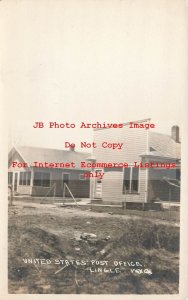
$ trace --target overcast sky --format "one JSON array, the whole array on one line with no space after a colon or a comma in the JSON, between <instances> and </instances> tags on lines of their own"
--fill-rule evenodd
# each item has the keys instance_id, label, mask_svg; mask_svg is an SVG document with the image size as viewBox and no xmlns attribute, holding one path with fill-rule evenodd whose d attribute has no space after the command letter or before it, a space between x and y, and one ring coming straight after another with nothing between
<instances>
[{"instance_id":1,"label":"overcast sky","mask_svg":"<svg viewBox=\"0 0 188 300\"><path fill-rule=\"evenodd\" d=\"M92 130L74 129L33 129L33 122L38 121L50 121L79 123L83 121L91 123L95 121L121 123L150 117L155 124L158 132L170 133L170 127L175 124L181 125L182 101L185 101L186 85L185 79L187 47L185 47L186 42L184 1L176 0L138 0L80 1L61 0L41 1L14 1L6 3L6 17L4 27L6 34L4 38L2 76L7 107L9 134L9 145L17 144L35 146L55 148L64 148L64 141L92 141Z\"/></svg>"}]
</instances>

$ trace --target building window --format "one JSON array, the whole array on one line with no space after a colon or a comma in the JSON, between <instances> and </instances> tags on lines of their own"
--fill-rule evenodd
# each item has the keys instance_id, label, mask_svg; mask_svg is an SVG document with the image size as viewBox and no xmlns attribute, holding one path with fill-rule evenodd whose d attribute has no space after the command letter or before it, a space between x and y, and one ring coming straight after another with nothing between
<instances>
[{"instance_id":1,"label":"building window","mask_svg":"<svg viewBox=\"0 0 188 300\"><path fill-rule=\"evenodd\" d=\"M19 185L23 185L30 186L31 180L31 172L20 172Z\"/></svg>"},{"instance_id":2,"label":"building window","mask_svg":"<svg viewBox=\"0 0 188 300\"><path fill-rule=\"evenodd\" d=\"M13 176L13 172L8 172L8 184L11 185L12 185Z\"/></svg>"},{"instance_id":3,"label":"building window","mask_svg":"<svg viewBox=\"0 0 188 300\"><path fill-rule=\"evenodd\" d=\"M35 186L39 186L48 187L50 186L50 173L40 172L35 172L34 175L33 185Z\"/></svg>"},{"instance_id":4,"label":"building window","mask_svg":"<svg viewBox=\"0 0 188 300\"><path fill-rule=\"evenodd\" d=\"M123 185L123 194L126 194L124 193L129 192L130 188L130 174L131 168L126 168L125 170L124 168L124 172Z\"/></svg>"},{"instance_id":5,"label":"building window","mask_svg":"<svg viewBox=\"0 0 188 300\"><path fill-rule=\"evenodd\" d=\"M130 193L138 193L139 187L139 168L136 168L130 167L125 169L124 170L123 187L123 194Z\"/></svg>"}]
</instances>

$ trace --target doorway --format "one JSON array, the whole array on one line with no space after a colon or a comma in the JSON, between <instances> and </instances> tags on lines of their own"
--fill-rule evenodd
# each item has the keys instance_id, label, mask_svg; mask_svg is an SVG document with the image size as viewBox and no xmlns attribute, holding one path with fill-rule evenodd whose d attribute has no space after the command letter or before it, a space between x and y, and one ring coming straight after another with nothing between
<instances>
[{"instance_id":1,"label":"doorway","mask_svg":"<svg viewBox=\"0 0 188 300\"><path fill-rule=\"evenodd\" d=\"M96 177L95 179L94 188L95 186L94 191L94 198L97 199L102 199L102 181L101 179ZM101 172L104 170L97 169L96 172Z\"/></svg>"}]
</instances>

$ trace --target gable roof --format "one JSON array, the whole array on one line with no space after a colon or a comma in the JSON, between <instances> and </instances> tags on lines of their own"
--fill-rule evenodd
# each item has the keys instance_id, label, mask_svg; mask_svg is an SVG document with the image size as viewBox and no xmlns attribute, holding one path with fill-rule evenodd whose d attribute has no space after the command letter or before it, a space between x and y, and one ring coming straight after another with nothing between
<instances>
[{"instance_id":1,"label":"gable roof","mask_svg":"<svg viewBox=\"0 0 188 300\"><path fill-rule=\"evenodd\" d=\"M85 161L90 155L90 153L82 152L67 150L56 149L44 148L25 146L18 146L14 148L14 151L12 149L9 153L9 159L12 157L16 150L19 154L28 165L32 165L34 161L35 162L40 162L45 163L43 162L56 163L61 163L61 162L65 163L69 163L74 162L77 168L81 169L80 168L80 163L81 161Z\"/></svg>"},{"instance_id":2,"label":"gable roof","mask_svg":"<svg viewBox=\"0 0 188 300\"><path fill-rule=\"evenodd\" d=\"M175 159L179 160L181 157L181 144L174 141L174 139L169 135L164 134L150 131L149 134L149 147L151 147L156 151L150 151L150 154L154 156L158 156L168 158Z\"/></svg>"}]
</instances>

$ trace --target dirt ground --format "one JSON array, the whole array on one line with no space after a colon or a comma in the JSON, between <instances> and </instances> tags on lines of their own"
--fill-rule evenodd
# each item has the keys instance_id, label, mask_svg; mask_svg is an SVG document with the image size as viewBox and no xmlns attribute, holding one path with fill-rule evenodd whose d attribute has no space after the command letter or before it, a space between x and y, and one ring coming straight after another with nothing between
<instances>
[{"instance_id":1,"label":"dirt ground","mask_svg":"<svg viewBox=\"0 0 188 300\"><path fill-rule=\"evenodd\" d=\"M89 208L85 209L73 207L58 207L54 205L18 202L9 208L9 293L32 294L170 294L178 293L179 269L179 230L178 221L150 218L149 215L144 218L133 213L124 215L93 211Z\"/></svg>"}]
</instances>

